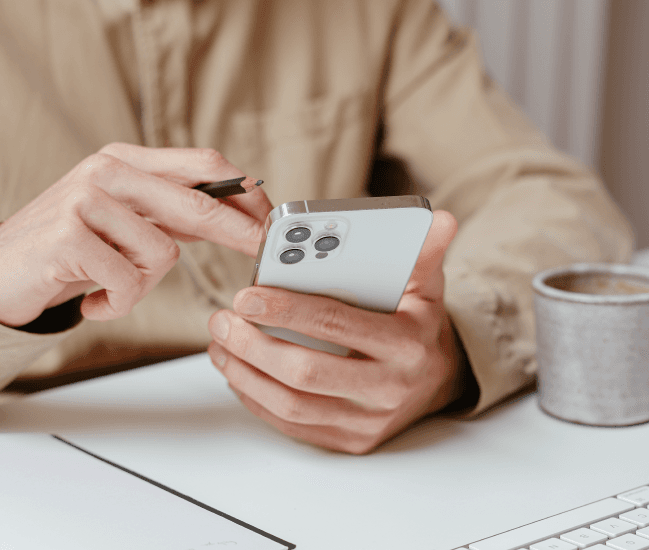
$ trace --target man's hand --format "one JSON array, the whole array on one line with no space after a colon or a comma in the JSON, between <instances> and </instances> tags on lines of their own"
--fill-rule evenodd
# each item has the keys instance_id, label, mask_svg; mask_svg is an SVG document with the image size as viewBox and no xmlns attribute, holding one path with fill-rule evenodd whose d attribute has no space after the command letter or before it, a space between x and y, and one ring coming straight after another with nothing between
<instances>
[{"instance_id":1,"label":"man's hand","mask_svg":"<svg viewBox=\"0 0 649 550\"><path fill-rule=\"evenodd\" d=\"M444 277L442 271L442 259L458 227L455 220L448 212L436 211L434 221L398 309L394 314L376 313L353 307L330 298L300 294L268 287L252 287L240 291L234 299L234 312L222 310L211 316L209 327L215 340L208 349L213 362L226 377L231 387L249 409L285 433L324 447L357 454L368 452L424 415L440 409L457 397L459 389L459 358L450 321L443 305ZM291 329L316 338L333 342L354 350L350 357L341 357L295 345L264 334L250 322Z\"/></svg>"},{"instance_id":2,"label":"man's hand","mask_svg":"<svg viewBox=\"0 0 649 550\"><path fill-rule=\"evenodd\" d=\"M217 200L200 191L189 189L200 183L239 177L245 175L212 149L153 149L127 144L111 144L84 160L66 175L0 226L0 323L10 326L21 326L37 318L45 309L62 303L97 284L104 288L86 296L81 305L81 313L89 319L104 320L122 317L160 281L178 259L179 249L173 239L188 240L207 239L255 257L263 232L263 223L272 206L261 189L224 200Z\"/></svg>"}]
</instances>

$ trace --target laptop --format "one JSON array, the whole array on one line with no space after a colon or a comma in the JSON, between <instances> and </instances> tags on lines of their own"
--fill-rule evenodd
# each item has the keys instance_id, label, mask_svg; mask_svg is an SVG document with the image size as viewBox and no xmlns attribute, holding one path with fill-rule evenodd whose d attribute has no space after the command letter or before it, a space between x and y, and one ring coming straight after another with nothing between
<instances>
[{"instance_id":1,"label":"laptop","mask_svg":"<svg viewBox=\"0 0 649 550\"><path fill-rule=\"evenodd\" d=\"M29 549L65 550L78 549L107 550L123 549L152 550L184 550L210 548L231 548L251 550L272 550L293 549L295 545L134 472L81 449L59 437L42 434L2 434L0 440L0 550Z\"/></svg>"}]
</instances>

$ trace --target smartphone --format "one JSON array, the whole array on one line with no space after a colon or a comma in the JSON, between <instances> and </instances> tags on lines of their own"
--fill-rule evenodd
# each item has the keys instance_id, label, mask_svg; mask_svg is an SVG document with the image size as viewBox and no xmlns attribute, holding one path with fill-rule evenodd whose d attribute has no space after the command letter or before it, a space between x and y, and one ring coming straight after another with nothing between
<instances>
[{"instance_id":1,"label":"smartphone","mask_svg":"<svg viewBox=\"0 0 649 550\"><path fill-rule=\"evenodd\" d=\"M265 221L266 239L260 246L252 278L251 285L268 286L304 293L327 296L357 307L380 312L395 312L414 267L433 220L433 214L428 200L420 196L395 196L301 201L285 203L272 210ZM349 350L338 345L322 341L282 328L259 326L267 333L295 343L346 356Z\"/></svg>"}]
</instances>

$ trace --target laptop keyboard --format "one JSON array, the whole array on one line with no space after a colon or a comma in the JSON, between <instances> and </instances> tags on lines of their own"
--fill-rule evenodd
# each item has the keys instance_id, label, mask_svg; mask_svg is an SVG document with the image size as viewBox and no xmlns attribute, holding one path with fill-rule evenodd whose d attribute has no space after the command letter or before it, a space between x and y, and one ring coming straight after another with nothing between
<instances>
[{"instance_id":1,"label":"laptop keyboard","mask_svg":"<svg viewBox=\"0 0 649 550\"><path fill-rule=\"evenodd\" d=\"M585 548L592 550L649 550L649 486L644 486L620 494L615 497L608 498L526 525L468 545L469 550L575 550ZM465 547L457 550L468 550Z\"/></svg>"}]
</instances>

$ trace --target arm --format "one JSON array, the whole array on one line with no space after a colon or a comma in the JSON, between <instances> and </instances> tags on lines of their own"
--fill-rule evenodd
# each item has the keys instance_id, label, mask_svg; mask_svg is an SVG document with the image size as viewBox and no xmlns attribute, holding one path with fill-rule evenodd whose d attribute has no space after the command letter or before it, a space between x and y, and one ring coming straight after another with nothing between
<instances>
[{"instance_id":1,"label":"arm","mask_svg":"<svg viewBox=\"0 0 649 550\"><path fill-rule=\"evenodd\" d=\"M208 349L214 362L247 408L285 433L323 446L352 453L367 453L423 416L453 405L480 411L533 380L535 371L531 276L544 267L580 260L625 260L632 249L629 227L596 178L573 161L552 149L497 88L484 77L472 35L452 30L440 10L429 0L400 2L391 40L381 104L384 132L382 154L400 159L419 181L436 209L435 220L404 295L395 314L370 313L325 297L302 295L267 287L244 288L234 299L234 311L221 310L213 315L209 327L214 340ZM254 327L255 322L293 330L355 350L350 357L335 357L271 338Z\"/></svg>"},{"instance_id":2,"label":"arm","mask_svg":"<svg viewBox=\"0 0 649 550\"><path fill-rule=\"evenodd\" d=\"M553 149L546 139L535 130L501 90L485 76L475 38L469 31L453 29L439 8L431 2L417 0L404 3L399 27L395 34L385 95L383 154L402 159L427 194L434 208L448 209L459 221L459 230L445 257L445 306L461 338L481 390L476 413L535 379L535 353L531 282L532 274L548 267L580 261L627 261L632 249L632 231L596 176L572 159Z\"/></svg>"}]
</instances>

